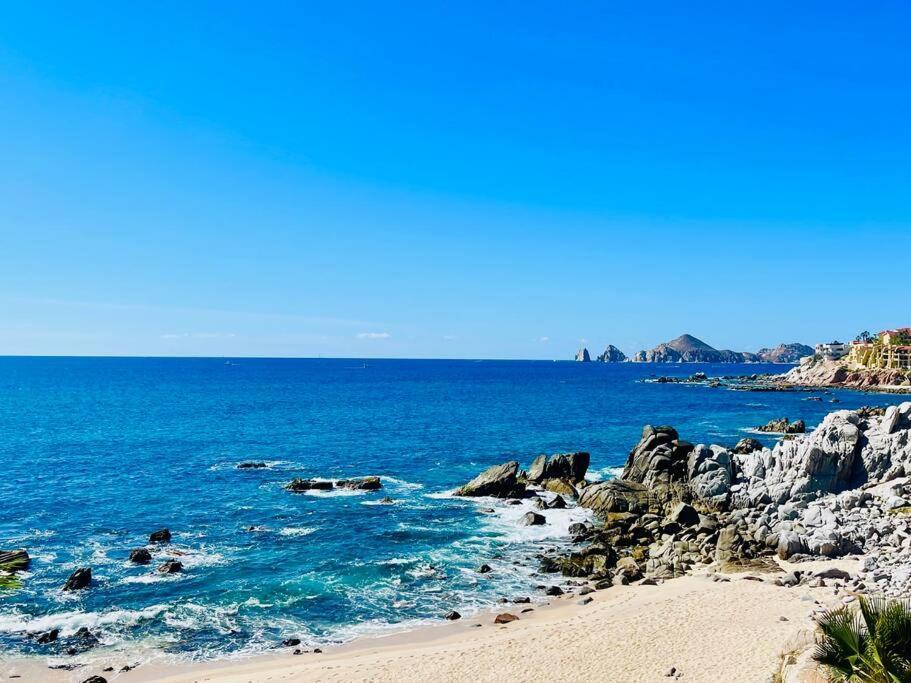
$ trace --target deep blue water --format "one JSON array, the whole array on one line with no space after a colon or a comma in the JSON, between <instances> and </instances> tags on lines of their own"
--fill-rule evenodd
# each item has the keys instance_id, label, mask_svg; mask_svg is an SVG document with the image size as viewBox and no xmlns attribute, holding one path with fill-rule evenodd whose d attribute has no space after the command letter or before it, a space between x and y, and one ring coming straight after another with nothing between
<instances>
[{"instance_id":1,"label":"deep blue water","mask_svg":"<svg viewBox=\"0 0 911 683\"><path fill-rule=\"evenodd\" d=\"M15 652L47 652L25 637L26 632L61 627L64 635L87 625L107 644L142 643L182 656L215 656L274 647L283 637L298 636L307 644L335 641L390 624L439 618L452 608L465 612L491 606L500 596L535 595L533 568L514 565L544 543L563 542L568 523L583 511L549 512L547 527L523 528L515 523L525 509L498 505L493 515L479 509L491 503L449 498L445 494L488 465L515 458L526 464L538 453L590 450L594 476L604 477L623 462L645 423L674 425L689 441L733 444L749 428L783 415L815 425L830 409L889 403L890 398L840 391L810 403L805 393L755 393L641 382L652 374L781 372L782 366L668 366L555 362L395 361L316 360L180 359L0 358L0 454L5 470L0 486L0 547L26 547L35 559L19 590L0 591L0 648ZM372 474L383 477L384 491L341 495L292 494L282 488L293 476L340 478ZM126 561L130 549L144 544L150 532L166 525L174 534L174 543L157 551L152 566L134 566ZM92 566L95 579L90 590L67 594L59 589L76 566ZM154 572L156 564L180 551L186 572L168 577ZM238 470L235 465L248 459L268 462L266 470ZM473 570L484 561L495 569L484 577ZM393 506L374 504L386 494L397 500Z\"/></svg>"}]
</instances>

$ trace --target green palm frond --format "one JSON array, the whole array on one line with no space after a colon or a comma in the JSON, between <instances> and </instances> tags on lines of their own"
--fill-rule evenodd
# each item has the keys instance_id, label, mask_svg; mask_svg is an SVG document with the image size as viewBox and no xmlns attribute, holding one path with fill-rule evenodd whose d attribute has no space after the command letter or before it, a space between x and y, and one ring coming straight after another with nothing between
<instances>
[{"instance_id":1,"label":"green palm frond","mask_svg":"<svg viewBox=\"0 0 911 683\"><path fill-rule=\"evenodd\" d=\"M831 610L818 619L819 631L813 656L816 661L827 668L833 680L869 683L911 683L911 602L861 597L856 610L846 606Z\"/></svg>"}]
</instances>

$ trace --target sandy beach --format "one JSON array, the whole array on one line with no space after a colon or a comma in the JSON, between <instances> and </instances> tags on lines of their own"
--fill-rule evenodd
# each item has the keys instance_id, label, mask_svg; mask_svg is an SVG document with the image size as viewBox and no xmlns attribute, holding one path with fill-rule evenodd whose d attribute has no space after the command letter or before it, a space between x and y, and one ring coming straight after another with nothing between
<instances>
[{"instance_id":1,"label":"sandy beach","mask_svg":"<svg viewBox=\"0 0 911 683\"><path fill-rule=\"evenodd\" d=\"M102 673L95 664L72 671L51 671L34 661L5 666L5 678L19 674L21 681L83 681L91 675L102 675L112 681L164 681L168 683L253 683L269 681L551 681L560 678L577 681L666 681L672 666L680 680L704 682L759 682L772 680L786 654L806 649L813 637L812 611L839 601L845 594L835 595L833 588L783 587L774 585L775 574L731 575L723 575L728 581L715 581L710 573L702 572L656 585L619 586L589 594L593 601L582 605L579 596L568 594L522 615L523 605L509 605L497 612L466 617L458 622L380 637L363 638L319 654L292 655L290 650L239 662L184 665L148 664L126 673ZM803 564L804 570L833 566L850 569L857 563L846 560ZM495 625L492 618L501 611L517 614L520 619L507 625Z\"/></svg>"}]
</instances>

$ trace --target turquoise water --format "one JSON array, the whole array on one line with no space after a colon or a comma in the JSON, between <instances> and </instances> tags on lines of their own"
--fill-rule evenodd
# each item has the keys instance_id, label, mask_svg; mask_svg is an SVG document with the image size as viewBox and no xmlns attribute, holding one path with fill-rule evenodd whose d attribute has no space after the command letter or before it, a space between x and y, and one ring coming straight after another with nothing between
<instances>
[{"instance_id":1,"label":"turquoise water","mask_svg":"<svg viewBox=\"0 0 911 683\"><path fill-rule=\"evenodd\" d=\"M19 590L0 592L0 645L6 652L49 653L54 647L37 645L26 633L61 627L63 637L86 625L106 644L146 644L181 657L210 657L268 649L294 635L309 645L335 642L390 625L440 619L450 608L466 613L493 605L499 597L536 596L533 555L541 547L565 543L566 527L585 511L549 511L545 527L520 527L516 521L526 509L497 504L493 514L480 510L492 503L450 498L447 493L488 465L515 458L527 465L537 453L590 450L593 477L606 477L624 461L645 423L672 424L690 441L734 444L745 430L783 415L815 425L830 409L891 402L888 398L838 391L812 403L805 393L754 393L640 381L653 374L781 372L782 366L668 366L522 362L327 360L136 359L0 358L0 453L6 472L0 483L0 547L26 547L35 559ZM385 487L381 492L292 494L282 488L294 476L338 478L379 474ZM126 562L130 549L144 544L151 530L168 526L175 536L145 568ZM76 566L92 566L94 581L90 590L66 593L59 589ZM183 561L185 572L167 576L154 572L155 565L173 556ZM266 461L267 469L237 470L238 462ZM481 576L474 568L489 563L495 571ZM388 494L396 504L376 504Z\"/></svg>"}]
</instances>

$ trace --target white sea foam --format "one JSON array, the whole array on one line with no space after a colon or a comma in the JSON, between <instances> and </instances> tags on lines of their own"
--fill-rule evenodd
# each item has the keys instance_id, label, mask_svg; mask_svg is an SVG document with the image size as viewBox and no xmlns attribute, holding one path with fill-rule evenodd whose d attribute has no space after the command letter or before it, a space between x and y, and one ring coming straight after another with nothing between
<instances>
[{"instance_id":1,"label":"white sea foam","mask_svg":"<svg viewBox=\"0 0 911 683\"><path fill-rule=\"evenodd\" d=\"M141 610L114 609L104 612L89 612L77 611L63 612L36 617L20 614L8 614L0 615L0 632L9 633L26 633L44 631L57 628L64 637L74 634L80 628L85 627L94 632L97 629L115 625L129 627L134 626L144 620L153 619L168 610L167 605L154 605Z\"/></svg>"},{"instance_id":2,"label":"white sea foam","mask_svg":"<svg viewBox=\"0 0 911 683\"><path fill-rule=\"evenodd\" d=\"M420 483L410 482L394 477L381 475L380 478L383 483L390 483L397 487L409 489L420 489L424 488L424 484Z\"/></svg>"},{"instance_id":3,"label":"white sea foam","mask_svg":"<svg viewBox=\"0 0 911 683\"><path fill-rule=\"evenodd\" d=\"M285 536L293 536L293 537L310 535L316 531L318 527L285 527L280 530L278 534Z\"/></svg>"},{"instance_id":4,"label":"white sea foam","mask_svg":"<svg viewBox=\"0 0 911 683\"><path fill-rule=\"evenodd\" d=\"M591 471L586 475L589 480L594 481L608 480L616 478L622 474L624 467L620 466L611 466L596 470Z\"/></svg>"}]
</instances>

